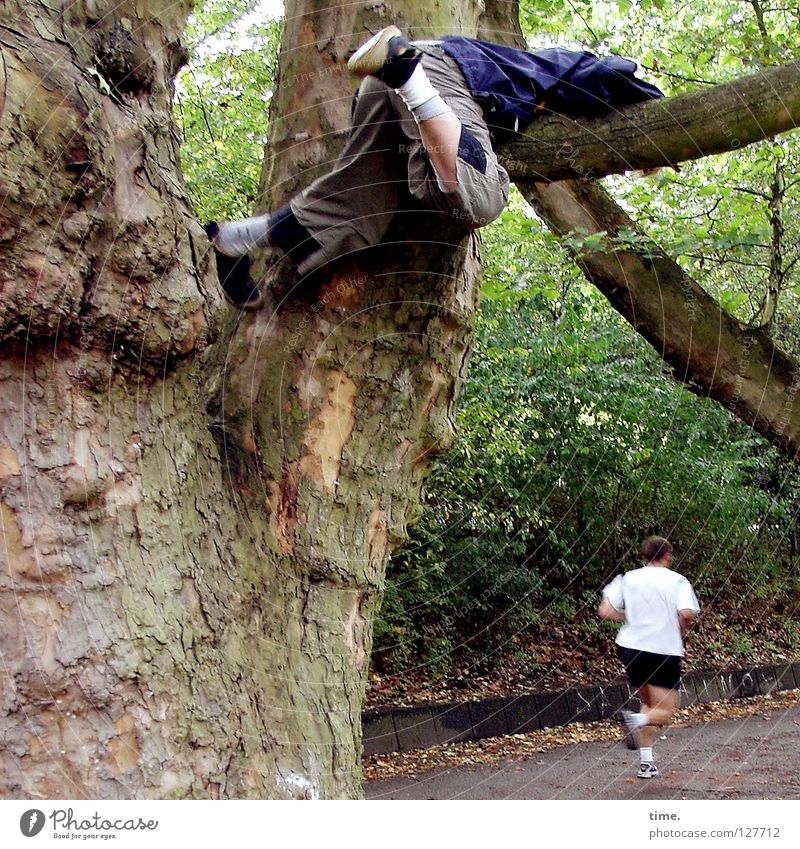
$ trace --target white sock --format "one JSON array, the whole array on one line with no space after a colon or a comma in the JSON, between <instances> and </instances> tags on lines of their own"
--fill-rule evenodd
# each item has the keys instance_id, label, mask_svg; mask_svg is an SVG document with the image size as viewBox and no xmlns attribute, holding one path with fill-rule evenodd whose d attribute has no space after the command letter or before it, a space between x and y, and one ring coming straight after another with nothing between
<instances>
[{"instance_id":1,"label":"white sock","mask_svg":"<svg viewBox=\"0 0 800 849\"><path fill-rule=\"evenodd\" d=\"M639 749L640 755L640 763L653 763L653 758L652 747L643 747Z\"/></svg>"},{"instance_id":2,"label":"white sock","mask_svg":"<svg viewBox=\"0 0 800 849\"><path fill-rule=\"evenodd\" d=\"M422 65L418 64L407 82L396 90L407 107L412 113L417 121L426 120L448 111L452 111L443 101L439 93L430 81Z\"/></svg>"},{"instance_id":3,"label":"white sock","mask_svg":"<svg viewBox=\"0 0 800 849\"><path fill-rule=\"evenodd\" d=\"M244 256L256 247L266 247L270 245L268 234L270 219L269 214L249 218L239 221L221 223L219 231L214 241L214 246L222 253L232 257Z\"/></svg>"},{"instance_id":4,"label":"white sock","mask_svg":"<svg viewBox=\"0 0 800 849\"><path fill-rule=\"evenodd\" d=\"M647 715L644 713L631 713L631 718L637 728L643 727L648 725L649 721Z\"/></svg>"},{"instance_id":5,"label":"white sock","mask_svg":"<svg viewBox=\"0 0 800 849\"><path fill-rule=\"evenodd\" d=\"M437 95L414 110L412 114L418 124L442 114L453 111L446 103L441 96Z\"/></svg>"}]
</instances>

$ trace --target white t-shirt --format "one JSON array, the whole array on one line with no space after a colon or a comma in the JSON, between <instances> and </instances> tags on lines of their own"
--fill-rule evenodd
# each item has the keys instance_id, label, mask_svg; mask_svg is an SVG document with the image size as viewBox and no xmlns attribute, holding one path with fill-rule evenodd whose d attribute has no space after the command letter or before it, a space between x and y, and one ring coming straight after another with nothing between
<instances>
[{"instance_id":1,"label":"white t-shirt","mask_svg":"<svg viewBox=\"0 0 800 849\"><path fill-rule=\"evenodd\" d=\"M648 565L618 576L603 590L604 597L617 609L625 612L625 621L616 638L616 643L621 646L663 655L684 656L684 649L679 624L678 611L684 609L699 611L699 604L690 582L683 576L666 567Z\"/></svg>"}]
</instances>

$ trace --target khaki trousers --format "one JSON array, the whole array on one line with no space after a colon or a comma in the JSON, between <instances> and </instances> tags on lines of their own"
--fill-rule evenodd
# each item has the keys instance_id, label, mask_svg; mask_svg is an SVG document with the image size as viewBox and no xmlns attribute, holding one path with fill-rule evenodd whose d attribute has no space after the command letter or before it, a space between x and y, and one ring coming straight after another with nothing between
<instances>
[{"instance_id":1,"label":"khaki trousers","mask_svg":"<svg viewBox=\"0 0 800 849\"><path fill-rule=\"evenodd\" d=\"M440 211L451 223L462 224L466 230L481 227L498 217L508 199L509 177L497 161L481 106L473 100L457 64L438 47L424 45L422 63L433 85L463 124L457 164L458 189L443 192L420 138L419 127L399 96L380 81L368 76L360 87L354 107L351 130L343 150L332 170L290 201L290 210L308 237L304 248L294 254L301 275L324 263L381 241L396 211L414 207L414 202L429 210Z\"/></svg>"}]
</instances>

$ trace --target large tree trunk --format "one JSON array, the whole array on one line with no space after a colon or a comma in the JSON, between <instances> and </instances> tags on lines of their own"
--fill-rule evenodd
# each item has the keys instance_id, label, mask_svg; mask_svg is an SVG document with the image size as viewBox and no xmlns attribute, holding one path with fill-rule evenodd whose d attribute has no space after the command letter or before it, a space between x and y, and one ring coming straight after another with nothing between
<instances>
[{"instance_id":1,"label":"large tree trunk","mask_svg":"<svg viewBox=\"0 0 800 849\"><path fill-rule=\"evenodd\" d=\"M221 449L231 462L230 490L247 494L250 529L257 530L264 566L275 573L269 580L268 642L257 662L269 669L270 684L265 694L286 745L281 754L297 785L324 796L357 795L361 744L359 720L370 654L372 622L380 599L388 555L406 538L406 528L417 512L420 488L435 456L452 444L456 400L463 382L479 289L477 237L445 232L438 217L418 210L396 222L383 247L327 267L301 282L282 266L263 269L271 283L265 307L231 325L229 340L218 348L220 382L214 387L212 407L218 419ZM257 211L274 208L311 181L338 154L348 125L354 82L343 68L348 55L359 42L391 20L386 6L362 8L341 2L321 9L308 0L288 4L277 91L272 106L271 129ZM412 3L396 4L397 22L415 37L425 37L459 23L466 32L476 32L477 15L471 3L454 1L427 12L425 30L408 23L421 17ZM420 242L434 229L438 240Z\"/></svg>"},{"instance_id":2,"label":"large tree trunk","mask_svg":"<svg viewBox=\"0 0 800 849\"><path fill-rule=\"evenodd\" d=\"M403 540L432 458L452 441L455 403L463 380L477 299L479 264L476 238L442 233L434 246L417 242L432 226L423 214L396 224L397 245L324 272L294 291L279 271L273 302L256 315L238 316L222 304L209 262L207 245L186 201L170 117L169 81L183 55L179 37L189 4L87 2L33 6L18 0L2 7L2 296L0 323L4 341L0 436L1 614L4 624L0 709L0 780L4 797L347 797L359 795L360 716L374 615L389 553ZM341 67L366 30L388 23L388 9L290 3L264 200L270 204L302 186L335 155L347 124L353 84ZM423 36L453 27L476 33L478 4L456 0L422 16L407 2L398 22L425 17Z\"/></svg>"},{"instance_id":3,"label":"large tree trunk","mask_svg":"<svg viewBox=\"0 0 800 849\"><path fill-rule=\"evenodd\" d=\"M20 797L345 797L359 794L360 713L372 628L389 553L403 540L432 457L452 440L454 408L464 376L478 294L478 240L444 230L437 218L420 212L398 218L386 245L299 283L281 268L271 269L271 302L257 314L238 316L221 302L203 235L186 200L170 116L170 79L184 56L179 37L190 2L91 0L44 4L7 0L0 12L0 331L3 341L0 405L0 613L4 623L0 674L0 793ZM453 0L430 7L417 0L366 7L290 2L260 208L272 206L309 181L337 153L347 121L352 83L341 70L347 53L365 34L393 20L422 37L454 30L497 38L513 29L508 4L494 4L480 21L481 0Z\"/></svg>"},{"instance_id":4,"label":"large tree trunk","mask_svg":"<svg viewBox=\"0 0 800 849\"><path fill-rule=\"evenodd\" d=\"M251 667L249 645L260 640L259 607L248 595L255 559L223 481L221 457L205 416L204 357L225 313L208 261L205 239L192 216L179 173L178 150L170 116L170 80L183 56L179 40L190 3L96 2L33 5L19 0L3 5L0 33L4 79L0 140L2 203L2 393L0 397L0 526L3 536L0 605L3 633L0 709L0 780L4 797L121 797L211 795L275 792L274 764L257 743L266 719L258 687L265 670Z\"/></svg>"}]
</instances>

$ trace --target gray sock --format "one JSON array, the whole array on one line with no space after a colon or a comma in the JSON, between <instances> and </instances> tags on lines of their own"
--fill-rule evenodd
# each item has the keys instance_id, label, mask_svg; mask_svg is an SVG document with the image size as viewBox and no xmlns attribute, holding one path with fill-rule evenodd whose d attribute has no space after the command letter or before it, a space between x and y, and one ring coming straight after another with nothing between
<instances>
[{"instance_id":1,"label":"gray sock","mask_svg":"<svg viewBox=\"0 0 800 849\"><path fill-rule=\"evenodd\" d=\"M243 256L251 252L254 248L270 246L269 235L270 216L266 214L238 221L221 223L219 231L214 241L214 246L222 253L232 257Z\"/></svg>"}]
</instances>

